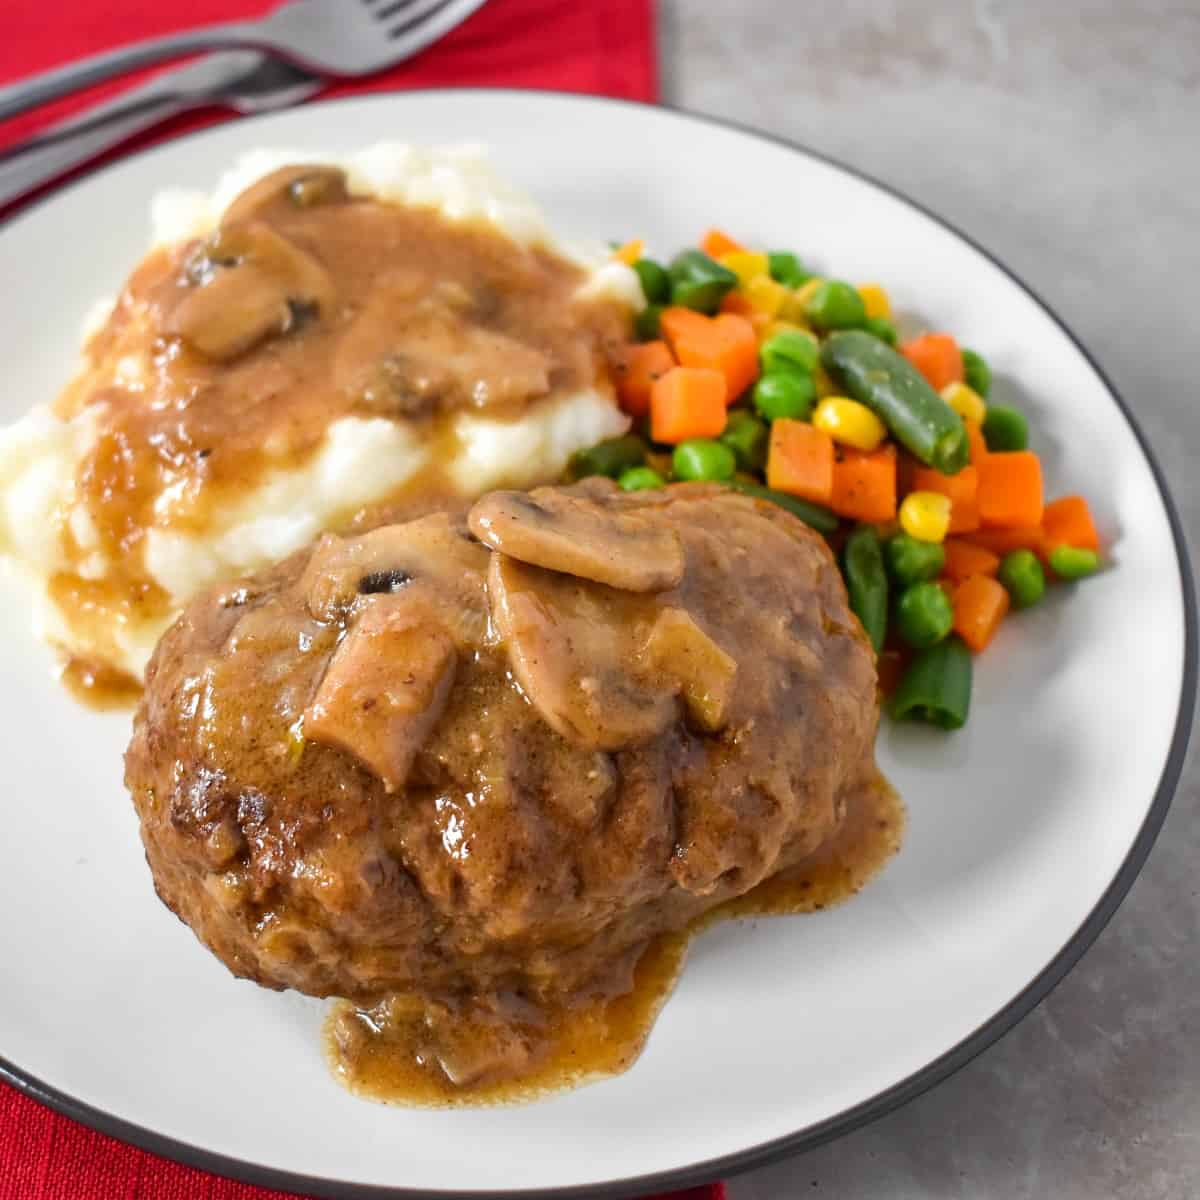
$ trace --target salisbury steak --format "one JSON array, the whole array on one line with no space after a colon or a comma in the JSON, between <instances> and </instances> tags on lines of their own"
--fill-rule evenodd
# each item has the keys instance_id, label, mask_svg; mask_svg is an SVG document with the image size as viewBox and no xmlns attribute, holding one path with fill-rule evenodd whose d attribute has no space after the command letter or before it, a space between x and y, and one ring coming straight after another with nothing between
<instances>
[{"instance_id":1,"label":"salisbury steak","mask_svg":"<svg viewBox=\"0 0 1200 1200\"><path fill-rule=\"evenodd\" d=\"M327 535L312 550L270 571L201 595L163 638L152 661L125 766L158 894L235 973L267 986L372 1001L391 991L556 998L627 967L631 951L806 856L836 829L851 795L874 779L873 746L877 715L873 658L826 543L785 511L707 484L625 495L606 482L485 496L464 521L443 512L346 540Z\"/></svg>"}]
</instances>

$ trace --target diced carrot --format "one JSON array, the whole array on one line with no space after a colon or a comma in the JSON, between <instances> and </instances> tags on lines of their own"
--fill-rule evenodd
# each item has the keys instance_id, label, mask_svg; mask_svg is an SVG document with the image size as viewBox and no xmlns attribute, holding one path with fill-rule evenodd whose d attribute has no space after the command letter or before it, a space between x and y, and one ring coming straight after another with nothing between
<instances>
[{"instance_id":1,"label":"diced carrot","mask_svg":"<svg viewBox=\"0 0 1200 1200\"><path fill-rule=\"evenodd\" d=\"M959 538L948 538L943 544L945 559L944 574L954 581L962 581L973 575L994 577L1000 565L1000 556L985 548Z\"/></svg>"},{"instance_id":2,"label":"diced carrot","mask_svg":"<svg viewBox=\"0 0 1200 1200\"><path fill-rule=\"evenodd\" d=\"M721 299L719 307L721 312L733 314L749 318L756 310L745 295L735 288L726 293Z\"/></svg>"},{"instance_id":3,"label":"diced carrot","mask_svg":"<svg viewBox=\"0 0 1200 1200\"><path fill-rule=\"evenodd\" d=\"M963 581L955 588L952 599L953 611L953 627L972 651L980 654L991 640L1008 610L1010 601L1008 592L997 580L981 575L974 575Z\"/></svg>"},{"instance_id":4,"label":"diced carrot","mask_svg":"<svg viewBox=\"0 0 1200 1200\"><path fill-rule=\"evenodd\" d=\"M897 474L895 445L890 443L877 450L867 453L845 449L841 460L834 464L830 506L837 515L872 523L890 521L896 517L896 478Z\"/></svg>"},{"instance_id":5,"label":"diced carrot","mask_svg":"<svg viewBox=\"0 0 1200 1200\"><path fill-rule=\"evenodd\" d=\"M961 352L954 337L943 333L927 333L900 345L900 351L921 373L935 390L939 391L951 383L964 381L964 368Z\"/></svg>"},{"instance_id":6,"label":"diced carrot","mask_svg":"<svg viewBox=\"0 0 1200 1200\"><path fill-rule=\"evenodd\" d=\"M656 379L676 365L669 348L663 340L625 346L614 366L617 393L622 409L634 417L644 416L649 411L652 386Z\"/></svg>"},{"instance_id":7,"label":"diced carrot","mask_svg":"<svg viewBox=\"0 0 1200 1200\"><path fill-rule=\"evenodd\" d=\"M644 240L636 237L621 246L613 253L613 257L627 265L631 266L642 257L644 250Z\"/></svg>"},{"instance_id":8,"label":"diced carrot","mask_svg":"<svg viewBox=\"0 0 1200 1200\"><path fill-rule=\"evenodd\" d=\"M964 421L968 435L969 453L969 460L970 464L977 467L989 453L980 424L969 419Z\"/></svg>"},{"instance_id":9,"label":"diced carrot","mask_svg":"<svg viewBox=\"0 0 1200 1200\"><path fill-rule=\"evenodd\" d=\"M727 253L743 251L745 247L719 229L711 228L705 233L700 242L700 248L714 260Z\"/></svg>"},{"instance_id":10,"label":"diced carrot","mask_svg":"<svg viewBox=\"0 0 1200 1200\"><path fill-rule=\"evenodd\" d=\"M691 438L716 437L724 430L727 419L725 378L720 372L706 368L676 366L654 380L651 392L651 438L658 443L675 444Z\"/></svg>"},{"instance_id":11,"label":"diced carrot","mask_svg":"<svg viewBox=\"0 0 1200 1200\"><path fill-rule=\"evenodd\" d=\"M712 318L697 314L699 321L678 318L676 309L667 309L659 322L680 365L713 369L721 372L726 379L728 400L731 404L758 376L758 342L753 324L746 317L724 312Z\"/></svg>"},{"instance_id":12,"label":"diced carrot","mask_svg":"<svg viewBox=\"0 0 1200 1200\"><path fill-rule=\"evenodd\" d=\"M1100 552L1100 540L1087 502L1082 496L1064 496L1045 505L1042 524L1047 550L1063 545Z\"/></svg>"},{"instance_id":13,"label":"diced carrot","mask_svg":"<svg viewBox=\"0 0 1200 1200\"><path fill-rule=\"evenodd\" d=\"M671 306L664 309L660 315L660 331L664 339L673 346L676 340L689 334L699 337L703 337L708 328L710 318L692 309L680 306Z\"/></svg>"},{"instance_id":14,"label":"diced carrot","mask_svg":"<svg viewBox=\"0 0 1200 1200\"><path fill-rule=\"evenodd\" d=\"M1017 549L1030 549L1040 556L1044 556L1044 535L1040 526L1010 526L1006 527L982 528L965 536L964 540L1001 557Z\"/></svg>"},{"instance_id":15,"label":"diced carrot","mask_svg":"<svg viewBox=\"0 0 1200 1200\"><path fill-rule=\"evenodd\" d=\"M948 497L951 501L950 534L971 532L980 528L980 518L977 495L978 481L977 469L973 466L967 466L954 475L949 476L933 469L920 467L913 472L911 486L912 491L932 491Z\"/></svg>"},{"instance_id":16,"label":"diced carrot","mask_svg":"<svg viewBox=\"0 0 1200 1200\"><path fill-rule=\"evenodd\" d=\"M984 526L1041 526L1044 509L1042 472L1040 461L1033 452L1026 450L988 454L977 468L979 515Z\"/></svg>"},{"instance_id":17,"label":"diced carrot","mask_svg":"<svg viewBox=\"0 0 1200 1200\"><path fill-rule=\"evenodd\" d=\"M787 419L777 419L771 426L767 465L767 482L771 488L792 494L823 505L831 503L835 453L832 437L808 423Z\"/></svg>"}]
</instances>

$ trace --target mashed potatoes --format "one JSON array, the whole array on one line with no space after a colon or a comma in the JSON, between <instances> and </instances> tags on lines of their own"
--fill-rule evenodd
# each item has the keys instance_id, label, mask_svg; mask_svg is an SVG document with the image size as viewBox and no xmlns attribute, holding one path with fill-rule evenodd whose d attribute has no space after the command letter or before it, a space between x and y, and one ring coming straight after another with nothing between
<instances>
[{"instance_id":1,"label":"mashed potatoes","mask_svg":"<svg viewBox=\"0 0 1200 1200\"><path fill-rule=\"evenodd\" d=\"M467 497L498 485L526 485L556 477L574 451L627 428L605 373L534 391L519 411L494 412L482 404L456 406L434 421L426 412L349 409L324 422L317 443L298 454L285 424L259 447L254 471L243 486L217 488L199 466L211 447L197 448L193 433L165 454L161 429L149 436L157 451L152 482L117 480L138 494L141 517L122 517L133 531L115 538L96 475L121 459L100 444L112 437L112 412L163 403L163 378L174 368L170 343L141 329L136 304L140 267L116 307L99 312L88 322L104 349L92 342L75 391L85 388L86 400L38 408L0 433L0 553L30 579L38 596L37 631L67 653L140 677L157 638L187 598L208 584L275 562L310 542L319 532L439 471L441 481ZM286 164L317 163L341 167L348 196L438 212L446 221L478 228L481 222L518 244L571 264L573 295L583 302L626 312L643 304L636 277L627 267L555 242L534 203L499 180L476 150L432 151L388 143L335 160L323 155L260 151L245 156L209 195L168 190L153 202L154 243L160 256L214 233L248 185ZM189 377L170 399L184 406L205 395L208 376ZM143 450L127 422L120 452L135 459ZM426 320L419 297L404 319Z\"/></svg>"}]
</instances>

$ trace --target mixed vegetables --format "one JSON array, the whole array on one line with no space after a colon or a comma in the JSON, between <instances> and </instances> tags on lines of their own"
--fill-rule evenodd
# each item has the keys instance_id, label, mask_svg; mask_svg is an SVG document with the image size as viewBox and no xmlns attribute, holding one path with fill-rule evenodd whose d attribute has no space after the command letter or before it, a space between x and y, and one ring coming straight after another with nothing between
<instances>
[{"instance_id":1,"label":"mixed vegetables","mask_svg":"<svg viewBox=\"0 0 1200 1200\"><path fill-rule=\"evenodd\" d=\"M615 252L636 271L648 302L618 368L618 398L639 431L583 450L571 463L574 476L606 474L628 490L662 487L670 480L716 481L782 506L827 537L838 555L851 603L879 657L880 682L894 716L959 729L969 716L973 655L984 651L1009 611L1038 604L1050 582L1080 580L1101 568L1101 546L1087 502L1074 494L1045 503L1042 464L1029 446L1028 422L1017 408L989 401L992 374L983 356L937 331L901 343L883 287L815 276L790 252L757 252L714 229L663 267L633 241Z\"/></svg>"}]
</instances>

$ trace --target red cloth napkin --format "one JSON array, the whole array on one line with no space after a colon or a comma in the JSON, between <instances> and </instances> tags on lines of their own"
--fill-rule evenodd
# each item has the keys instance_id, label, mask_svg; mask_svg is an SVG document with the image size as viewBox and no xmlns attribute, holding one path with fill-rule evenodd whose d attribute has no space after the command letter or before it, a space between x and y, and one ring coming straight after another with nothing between
<instances>
[{"instance_id":1,"label":"red cloth napkin","mask_svg":"<svg viewBox=\"0 0 1200 1200\"><path fill-rule=\"evenodd\" d=\"M658 96L652 0L490 0L467 21L416 58L370 79L332 84L323 95L458 85L491 85L564 90L652 100ZM286 1193L254 1187L170 1162L87 1129L6 1087L0 1086L0 1200L281 1200ZM275 0L192 0L185 6L154 0L62 0L50 10L44 0L3 0L3 34L0 38L0 81L6 82L114 45L191 25L255 15L272 7ZM0 124L0 147L10 144L153 73L145 71ZM230 117L218 109L179 117L121 148L118 154ZM670 1200L725 1200L723 1184L679 1192Z\"/></svg>"},{"instance_id":2,"label":"red cloth napkin","mask_svg":"<svg viewBox=\"0 0 1200 1200\"><path fill-rule=\"evenodd\" d=\"M416 57L368 79L333 83L320 97L414 88L470 85L552 89L651 100L658 98L653 0L489 0L466 21ZM279 0L191 0L185 5L152 0L61 0L51 8L44 0L4 0L0 6L0 82L5 83L124 42L171 32L181 27L255 16L273 8ZM0 124L0 149L156 73L147 70L88 90ZM126 144L106 159L230 117L224 110L206 110L181 116Z\"/></svg>"}]
</instances>

